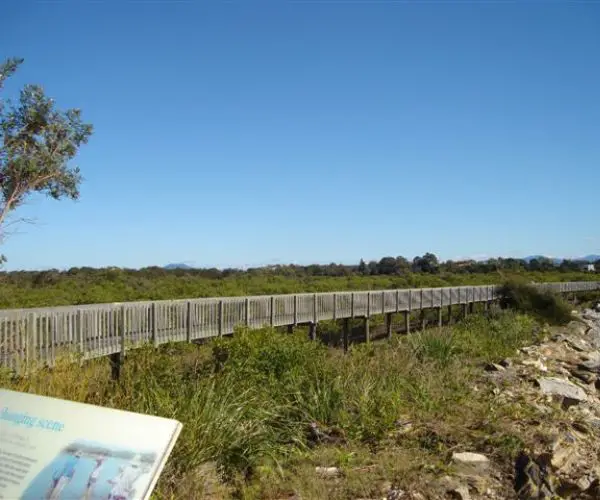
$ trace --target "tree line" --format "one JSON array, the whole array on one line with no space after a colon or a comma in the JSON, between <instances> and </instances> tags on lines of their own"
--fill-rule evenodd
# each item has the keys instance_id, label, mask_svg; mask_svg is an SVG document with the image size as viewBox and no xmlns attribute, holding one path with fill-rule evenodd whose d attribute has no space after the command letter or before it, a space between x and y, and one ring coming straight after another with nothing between
<instances>
[{"instance_id":1,"label":"tree line","mask_svg":"<svg viewBox=\"0 0 600 500\"><path fill-rule=\"evenodd\" d=\"M530 272L580 272L585 264L583 261L565 260L558 264L548 258L536 258L528 260L513 258L497 258L484 261L467 260L459 261L440 261L436 255L428 252L411 260L401 256L395 257L387 256L377 260L366 261L362 259L358 264L343 264L339 263L300 265L275 265L245 269L233 268L179 268L171 269L155 266L138 269L75 267L65 271L56 270L0 272L0 282L26 283L32 286L41 286L54 284L66 278L76 278L91 282L117 280L124 276L137 277L151 280L168 276L193 277L208 279L218 279L234 277L244 277L277 276L293 278L311 277L392 276L404 276L410 274L476 274L495 273L505 271L509 273ZM596 269L600 271L600 259L596 264Z\"/></svg>"}]
</instances>

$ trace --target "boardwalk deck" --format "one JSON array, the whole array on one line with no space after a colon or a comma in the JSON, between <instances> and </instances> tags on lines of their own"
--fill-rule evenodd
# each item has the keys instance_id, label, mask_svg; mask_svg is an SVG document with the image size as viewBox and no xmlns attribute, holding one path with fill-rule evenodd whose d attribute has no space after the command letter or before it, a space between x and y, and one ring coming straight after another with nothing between
<instances>
[{"instance_id":1,"label":"boardwalk deck","mask_svg":"<svg viewBox=\"0 0 600 500\"><path fill-rule=\"evenodd\" d=\"M106 356L147 343L158 345L168 342L187 342L231 334L238 325L252 328L317 323L324 320L353 318L466 304L489 302L497 300L499 287L495 285L476 286L323 293L308 293L284 295L190 299L166 301L102 304L9 310L0 310L0 364L18 371L31 363L53 364L61 352L77 353L84 359ZM538 287L560 293L600 290L600 282L539 283Z\"/></svg>"}]
</instances>

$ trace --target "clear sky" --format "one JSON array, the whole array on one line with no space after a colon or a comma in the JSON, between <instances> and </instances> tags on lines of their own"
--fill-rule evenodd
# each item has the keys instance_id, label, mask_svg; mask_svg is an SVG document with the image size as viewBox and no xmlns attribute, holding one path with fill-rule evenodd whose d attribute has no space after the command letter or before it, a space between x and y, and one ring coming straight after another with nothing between
<instances>
[{"instance_id":1,"label":"clear sky","mask_svg":"<svg viewBox=\"0 0 600 500\"><path fill-rule=\"evenodd\" d=\"M77 159L85 178L79 202L33 198L17 215L37 219L36 225L23 226L0 248L8 259L7 269L111 265L133 267L185 262L200 266L243 266L287 262L353 262L390 255L414 256L431 250L442 258L527 255L576 256L600 251L600 2L485 2L243 1L46 1L4 0L0 17L0 57L21 56L25 62L6 90L13 95L23 83L40 83L61 107L80 107L96 131Z\"/></svg>"}]
</instances>

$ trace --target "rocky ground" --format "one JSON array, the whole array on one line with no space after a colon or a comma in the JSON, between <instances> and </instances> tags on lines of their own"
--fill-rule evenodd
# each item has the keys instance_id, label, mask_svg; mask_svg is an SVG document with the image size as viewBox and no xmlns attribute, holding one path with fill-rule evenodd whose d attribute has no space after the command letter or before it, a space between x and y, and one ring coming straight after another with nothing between
<instances>
[{"instance_id":1,"label":"rocky ground","mask_svg":"<svg viewBox=\"0 0 600 500\"><path fill-rule=\"evenodd\" d=\"M422 492L396 490L391 484L385 493L388 500L407 499L455 498L465 500L474 499L600 499L600 303L593 308L574 313L576 319L565 328L555 329L540 344L520 349L513 358L486 367L486 374L477 390L489 390L490 382L498 405L515 404L528 407L530 418L517 423L528 447L521 450L509 470L505 464L497 464L492 457L466 451L453 453L451 473L439 480L436 489L429 483Z\"/></svg>"}]
</instances>

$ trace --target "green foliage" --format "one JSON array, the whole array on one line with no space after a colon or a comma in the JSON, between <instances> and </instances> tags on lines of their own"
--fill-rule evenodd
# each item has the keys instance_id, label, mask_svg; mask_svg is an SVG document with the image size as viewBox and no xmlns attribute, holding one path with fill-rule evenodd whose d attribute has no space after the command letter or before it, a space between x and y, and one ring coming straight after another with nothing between
<instances>
[{"instance_id":1,"label":"green foliage","mask_svg":"<svg viewBox=\"0 0 600 500\"><path fill-rule=\"evenodd\" d=\"M572 319L571 314L571 308L557 295L547 291L540 291L522 279L513 279L504 283L500 291L501 299L501 303L503 307L509 307L524 312L530 313L553 324L566 324Z\"/></svg>"},{"instance_id":2,"label":"green foliage","mask_svg":"<svg viewBox=\"0 0 600 500\"><path fill-rule=\"evenodd\" d=\"M138 270L111 268L103 269L77 268L64 272L53 270L33 272L19 271L0 274L0 308L39 307L78 304L121 302L141 300L163 300L185 298L275 294L310 292L327 292L349 290L376 290L400 288L495 284L503 281L504 277L496 273L480 273L476 274L439 272L434 274L408 272L402 275L390 275L364 276L358 275L336 276L310 276L305 274L289 275L268 269L239 272L204 269L192 270L166 270L159 268L149 268ZM574 281L599 279L594 273L563 273L556 271L540 273L521 273L528 281Z\"/></svg>"},{"instance_id":3,"label":"green foliage","mask_svg":"<svg viewBox=\"0 0 600 500\"><path fill-rule=\"evenodd\" d=\"M197 490L202 487L193 482L198 470L208 463L214 463L226 479L240 488L239 497L255 488L247 482L264 475L272 482L297 474L296 464L310 456L314 437L310 432L311 426L345 448L339 451L349 460L351 448L365 446L374 451L389 446L403 449L406 453L442 456L458 442L473 449L494 445L496 453L511 453L517 440L501 426L505 409L489 412L489 402L472 394L471 387L483 361L500 359L535 336L534 321L515 312L501 312L490 317L474 317L452 329L432 330L415 336L397 337L392 342L355 345L347 354L307 340L306 332L299 329L295 335L278 333L271 329L237 332L233 337L216 339L208 345L174 344L131 351L127 357L119 383L110 382L109 363L104 359L90 361L76 371L68 364L60 364L52 370L42 370L22 379L13 379L3 374L0 385L14 389L178 419L184 424L183 431L158 487L158 497L187 498L187 487ZM397 436L398 422L411 421L418 425L411 434Z\"/></svg>"},{"instance_id":4,"label":"green foliage","mask_svg":"<svg viewBox=\"0 0 600 500\"><path fill-rule=\"evenodd\" d=\"M5 224L7 216L25 202L28 196L36 192L41 192L55 199L67 198L76 199L79 195L81 176L78 168L70 166L69 162L75 157L81 145L87 142L92 133L92 126L82 121L80 109L72 109L61 111L56 108L53 99L46 96L42 88L37 85L26 85L21 91L17 103L0 100L0 227ZM15 72L23 59L10 59L0 65L0 91L5 80Z\"/></svg>"}]
</instances>

